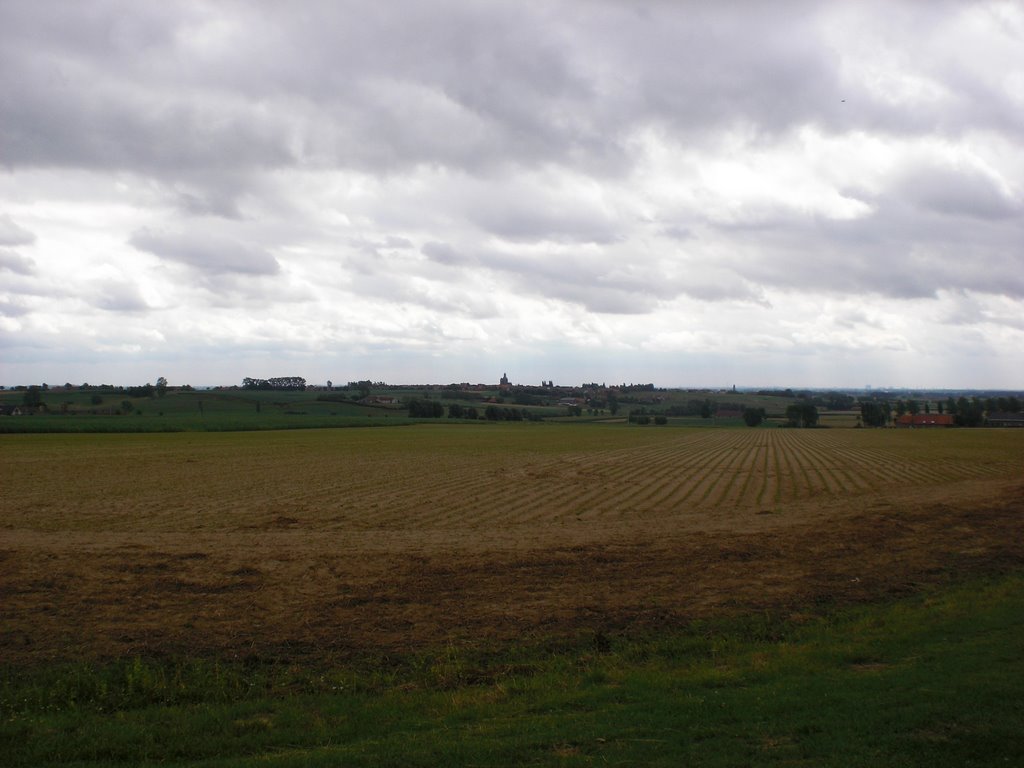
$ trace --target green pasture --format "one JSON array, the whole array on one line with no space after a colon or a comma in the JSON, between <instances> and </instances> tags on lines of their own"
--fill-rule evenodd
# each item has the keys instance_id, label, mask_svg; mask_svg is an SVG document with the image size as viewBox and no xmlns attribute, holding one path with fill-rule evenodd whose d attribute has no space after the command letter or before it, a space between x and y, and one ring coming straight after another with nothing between
<instances>
[{"instance_id":1,"label":"green pasture","mask_svg":"<svg viewBox=\"0 0 1024 768\"><path fill-rule=\"evenodd\" d=\"M212 391L171 391L163 397L129 397L125 393L102 391L51 391L40 393L45 410L33 414L0 418L0 432L122 432L215 431L318 428L376 424L409 423L405 408L367 407L352 401L318 399L322 392L278 392ZM20 404L23 392L0 392L0 403Z\"/></svg>"},{"instance_id":2,"label":"green pasture","mask_svg":"<svg viewBox=\"0 0 1024 768\"><path fill-rule=\"evenodd\" d=\"M25 415L0 417L0 433L31 432L150 432L291 429L408 423L408 402L413 399L433 400L447 407L454 404L476 408L481 420L488 405L524 411L535 417L572 423L621 421L631 412L643 408L653 415L694 400L708 400L720 407L764 407L769 417L766 427L777 423L793 399L744 393L671 390L636 393L613 415L607 406L593 411L584 407L580 416L571 416L563 405L536 403L526 405L515 402L515 396L501 397L498 391L453 391L434 385L421 387L391 388L374 393L398 400L398 404L366 406L355 401L362 395L356 390L262 391L230 389L196 391L171 389L164 396L136 397L110 389L77 389L51 388L38 393L44 407ZM667 426L745 426L739 416L715 416L705 419L695 416L669 416ZM850 427L857 425L854 412L823 413L821 426ZM0 405L21 406L26 393L21 390L0 391Z\"/></svg>"},{"instance_id":3,"label":"green pasture","mask_svg":"<svg viewBox=\"0 0 1024 768\"><path fill-rule=\"evenodd\" d=\"M443 398L439 388L386 391L386 396L399 399L402 404L368 406L357 403L358 393L337 391L330 393L312 390L303 392L227 390L170 391L163 397L131 397L123 392L102 390L70 391L52 389L39 393L45 408L30 414L0 417L0 433L47 432L147 432L265 430L406 424L417 420L408 418L408 399L429 397L447 406L454 403L476 408L481 417L489 403L482 399ZM544 417L565 415L565 408L536 406L525 407L503 402L499 407L517 408ZM0 404L21 405L25 392L10 390L0 392Z\"/></svg>"},{"instance_id":4,"label":"green pasture","mask_svg":"<svg viewBox=\"0 0 1024 768\"><path fill-rule=\"evenodd\" d=\"M403 657L354 659L344 666L319 667L280 659L128 659L105 664L3 670L0 686L0 750L6 766L365 766L598 765L695 766L995 766L1024 764L1024 577L1010 574L946 588L899 601L793 621L767 615L701 623L642 637L593 635L555 644L534 637L513 648L463 649L453 645Z\"/></svg>"}]
</instances>

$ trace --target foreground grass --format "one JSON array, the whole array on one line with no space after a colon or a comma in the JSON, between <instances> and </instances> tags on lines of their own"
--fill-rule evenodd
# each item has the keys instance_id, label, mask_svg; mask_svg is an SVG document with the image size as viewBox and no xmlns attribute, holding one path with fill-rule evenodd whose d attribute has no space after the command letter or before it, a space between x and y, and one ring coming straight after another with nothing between
<instances>
[{"instance_id":1,"label":"foreground grass","mask_svg":"<svg viewBox=\"0 0 1024 768\"><path fill-rule=\"evenodd\" d=\"M1024 764L1024 576L1009 576L803 622L781 622L765 617L692 626L689 630L636 639L590 637L573 646L535 645L488 653L453 648L405 659L354 662L346 668L318 669L254 660L236 662L132 660L100 668L83 665L4 672L0 710L0 752L6 765L192 765L225 766L597 764L687 765L944 766Z\"/></svg>"}]
</instances>

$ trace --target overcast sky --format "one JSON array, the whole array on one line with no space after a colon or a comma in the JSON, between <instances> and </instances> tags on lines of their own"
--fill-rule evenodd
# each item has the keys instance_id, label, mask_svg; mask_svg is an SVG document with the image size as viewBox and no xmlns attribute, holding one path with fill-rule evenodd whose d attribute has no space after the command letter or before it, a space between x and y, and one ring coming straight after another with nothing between
<instances>
[{"instance_id":1,"label":"overcast sky","mask_svg":"<svg viewBox=\"0 0 1024 768\"><path fill-rule=\"evenodd\" d=\"M1024 387L1024 5L1017 2L501 2L143 2L0 0L0 384L116 383L233 384L245 377L303 376L311 383L372 378L392 383L511 380L518 383L649 382L661 385Z\"/></svg>"}]
</instances>

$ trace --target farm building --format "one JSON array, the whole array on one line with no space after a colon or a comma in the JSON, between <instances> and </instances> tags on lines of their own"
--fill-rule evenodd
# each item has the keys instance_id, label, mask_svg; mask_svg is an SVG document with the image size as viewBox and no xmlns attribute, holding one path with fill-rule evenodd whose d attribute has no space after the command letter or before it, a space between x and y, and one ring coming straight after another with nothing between
<instances>
[{"instance_id":1,"label":"farm building","mask_svg":"<svg viewBox=\"0 0 1024 768\"><path fill-rule=\"evenodd\" d=\"M988 426L999 427L1024 427L1024 413L1000 412L993 412L988 414L987 419Z\"/></svg>"},{"instance_id":2,"label":"farm building","mask_svg":"<svg viewBox=\"0 0 1024 768\"><path fill-rule=\"evenodd\" d=\"M923 414L907 414L897 417L894 421L894 426L905 428L946 427L954 426L955 422L953 416L948 414L934 414L927 413Z\"/></svg>"},{"instance_id":3,"label":"farm building","mask_svg":"<svg viewBox=\"0 0 1024 768\"><path fill-rule=\"evenodd\" d=\"M360 405L381 406L389 406L401 405L401 401L399 398L387 396L369 396L358 401Z\"/></svg>"}]
</instances>

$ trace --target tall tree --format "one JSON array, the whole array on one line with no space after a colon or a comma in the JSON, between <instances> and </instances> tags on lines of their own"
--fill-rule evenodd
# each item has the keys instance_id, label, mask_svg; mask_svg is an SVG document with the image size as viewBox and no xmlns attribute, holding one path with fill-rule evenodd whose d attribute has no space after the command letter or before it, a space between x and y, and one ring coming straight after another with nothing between
<instances>
[{"instance_id":1,"label":"tall tree","mask_svg":"<svg viewBox=\"0 0 1024 768\"><path fill-rule=\"evenodd\" d=\"M811 402L803 401L804 402L795 403L787 407L786 412L786 418L790 425L794 427L813 427L817 425L818 419L818 414L817 409Z\"/></svg>"},{"instance_id":2,"label":"tall tree","mask_svg":"<svg viewBox=\"0 0 1024 768\"><path fill-rule=\"evenodd\" d=\"M764 408L758 408L748 407L743 410L742 416L746 425L750 427L757 427L765 420L766 413Z\"/></svg>"}]
</instances>

